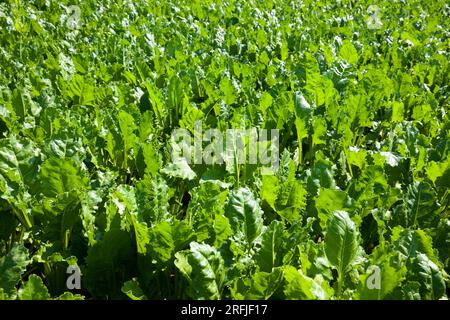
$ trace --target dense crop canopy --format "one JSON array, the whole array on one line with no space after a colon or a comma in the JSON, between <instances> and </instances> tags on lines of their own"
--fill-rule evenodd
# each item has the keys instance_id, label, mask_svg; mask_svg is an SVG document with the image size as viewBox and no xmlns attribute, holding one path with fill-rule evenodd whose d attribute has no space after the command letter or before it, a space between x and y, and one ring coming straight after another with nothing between
<instances>
[{"instance_id":1,"label":"dense crop canopy","mask_svg":"<svg viewBox=\"0 0 450 320\"><path fill-rule=\"evenodd\" d=\"M382 1L197 0L188 1L108 0L9 0L0 2L0 299L446 299L449 293L450 251L450 6L444 0ZM225 142L212 135L229 129L246 130L238 144L227 144L224 153L214 153ZM277 159L258 157L255 162L238 160L241 150L269 150ZM255 142L249 132L278 132L278 136ZM177 129L189 136L180 142L172 135ZM193 158L173 157L174 151L189 153ZM204 134L196 134L200 123ZM215 162L205 161L213 153Z\"/></svg>"}]
</instances>

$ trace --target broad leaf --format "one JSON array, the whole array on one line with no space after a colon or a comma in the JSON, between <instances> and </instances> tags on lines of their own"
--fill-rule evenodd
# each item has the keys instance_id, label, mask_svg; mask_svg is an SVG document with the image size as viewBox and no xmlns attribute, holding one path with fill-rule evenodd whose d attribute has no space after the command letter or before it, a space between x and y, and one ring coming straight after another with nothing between
<instances>
[{"instance_id":1,"label":"broad leaf","mask_svg":"<svg viewBox=\"0 0 450 320\"><path fill-rule=\"evenodd\" d=\"M15 244L12 248L10 252L0 260L0 289L1 287L6 295L14 294L15 290L15 286L18 284L21 279L22 274L25 272L26 268L30 263L28 251L22 244Z\"/></svg>"},{"instance_id":2,"label":"broad leaf","mask_svg":"<svg viewBox=\"0 0 450 320\"><path fill-rule=\"evenodd\" d=\"M262 211L257 200L251 190L247 188L240 188L230 192L225 208L225 214L229 220L231 228L233 232L233 237L237 242L245 244L246 248L251 248L254 244L254 242L261 234L263 227Z\"/></svg>"},{"instance_id":3,"label":"broad leaf","mask_svg":"<svg viewBox=\"0 0 450 320\"><path fill-rule=\"evenodd\" d=\"M190 284L189 289L190 297L194 299L220 299L222 296L223 283L225 278L224 262L219 252L215 248L205 244L199 244L193 241L190 245L190 250L177 252L176 256L175 265L185 276Z\"/></svg>"},{"instance_id":4,"label":"broad leaf","mask_svg":"<svg viewBox=\"0 0 450 320\"><path fill-rule=\"evenodd\" d=\"M20 300L49 300L50 296L48 291L42 280L39 276L34 275L30 275L28 280L22 287L18 292L18 296Z\"/></svg>"}]
</instances>

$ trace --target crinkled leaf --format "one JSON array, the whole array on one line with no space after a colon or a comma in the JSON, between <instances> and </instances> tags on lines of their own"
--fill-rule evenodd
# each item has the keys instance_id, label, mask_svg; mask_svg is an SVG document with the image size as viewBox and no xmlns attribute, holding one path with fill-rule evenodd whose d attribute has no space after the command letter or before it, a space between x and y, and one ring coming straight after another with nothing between
<instances>
[{"instance_id":1,"label":"crinkled leaf","mask_svg":"<svg viewBox=\"0 0 450 320\"><path fill-rule=\"evenodd\" d=\"M230 192L228 198L225 208L225 214L229 220L231 228L233 232L233 237L237 242L244 243L247 248L252 247L257 237L259 237L262 231L263 227L262 211L256 198L251 190L245 187L242 187L238 189Z\"/></svg>"},{"instance_id":2,"label":"crinkled leaf","mask_svg":"<svg viewBox=\"0 0 450 320\"><path fill-rule=\"evenodd\" d=\"M12 248L10 252L0 260L0 287L4 290L5 294L12 294L15 290L15 286L20 282L21 276L25 271L30 262L29 257L28 250L21 244L15 244Z\"/></svg>"},{"instance_id":3,"label":"crinkled leaf","mask_svg":"<svg viewBox=\"0 0 450 320\"><path fill-rule=\"evenodd\" d=\"M25 282L21 289L18 292L18 296L20 300L50 300L50 295L47 289L42 280L39 276L32 274L29 278L27 282Z\"/></svg>"},{"instance_id":4,"label":"crinkled leaf","mask_svg":"<svg viewBox=\"0 0 450 320\"><path fill-rule=\"evenodd\" d=\"M220 299L222 296L222 292L225 276L224 261L217 249L206 244L200 244L193 241L190 245L190 250L178 252L176 255L175 265L185 276L188 280L189 284L189 294L192 299Z\"/></svg>"}]
</instances>

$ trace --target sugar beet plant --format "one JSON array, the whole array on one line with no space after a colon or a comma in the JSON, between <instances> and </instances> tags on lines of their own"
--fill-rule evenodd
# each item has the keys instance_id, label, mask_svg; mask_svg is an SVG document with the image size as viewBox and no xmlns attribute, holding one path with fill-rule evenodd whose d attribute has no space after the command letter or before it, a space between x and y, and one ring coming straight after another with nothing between
<instances>
[{"instance_id":1,"label":"sugar beet plant","mask_svg":"<svg viewBox=\"0 0 450 320\"><path fill-rule=\"evenodd\" d=\"M449 109L450 8L446 1L347 1L277 0L221 1L85 0L9 0L0 2L0 299L447 299L449 290L450 254L450 132ZM274 169L260 163L240 162L231 154L215 164L174 159L172 132L181 128L193 134L199 120L205 130L250 129L279 131L278 141L266 140L271 149L278 147L278 166ZM243 146L233 148L236 154L253 146L245 136Z\"/></svg>"}]
</instances>

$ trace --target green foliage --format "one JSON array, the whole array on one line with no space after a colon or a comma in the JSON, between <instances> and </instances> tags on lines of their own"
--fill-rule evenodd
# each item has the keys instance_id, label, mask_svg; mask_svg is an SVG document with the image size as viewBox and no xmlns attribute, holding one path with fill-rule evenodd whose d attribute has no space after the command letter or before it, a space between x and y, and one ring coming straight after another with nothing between
<instances>
[{"instance_id":1,"label":"green foliage","mask_svg":"<svg viewBox=\"0 0 450 320\"><path fill-rule=\"evenodd\" d=\"M195 242L191 242L190 246L190 250L185 251L181 251L176 254L176 259L175 264L180 271L187 279L189 283L188 294L192 299L220 299L222 296L223 284L225 276L224 263L223 259L220 254L215 248L205 244L199 244Z\"/></svg>"},{"instance_id":2,"label":"green foliage","mask_svg":"<svg viewBox=\"0 0 450 320\"><path fill-rule=\"evenodd\" d=\"M21 279L21 275L25 272L26 268L30 263L28 250L24 246L20 244L15 244L9 253L0 260L0 280L1 288L4 294L9 295L15 293L15 287Z\"/></svg>"},{"instance_id":3,"label":"green foliage","mask_svg":"<svg viewBox=\"0 0 450 320\"><path fill-rule=\"evenodd\" d=\"M262 211L251 190L247 188L241 188L237 190L232 190L229 194L228 200L225 207L225 214L229 221L233 234L232 236L235 241L249 249L251 248L255 240L260 236L263 226Z\"/></svg>"},{"instance_id":4,"label":"green foliage","mask_svg":"<svg viewBox=\"0 0 450 320\"><path fill-rule=\"evenodd\" d=\"M345 0L323 3L316 1L257 0L129 1L89 0L9 1L0 2L0 299L372 299L447 299L449 294L450 252L450 182L449 7L445 1L378 1L379 17L368 9L369 3ZM236 161L241 148L233 144L230 153L214 154L217 164L198 163L174 156L173 131L181 128L192 134L190 141L178 145L203 160L213 148L196 150L197 145L218 147L223 141L193 135L200 119L203 133L210 129L279 130L279 166ZM80 267L82 290L69 290L66 285L68 265ZM272 141L253 143L248 133L242 140L246 150L276 146ZM68 8L77 5L80 15Z\"/></svg>"},{"instance_id":5,"label":"green foliage","mask_svg":"<svg viewBox=\"0 0 450 320\"><path fill-rule=\"evenodd\" d=\"M30 275L28 280L18 292L18 296L20 300L49 300L50 296L47 289L43 283L42 279L35 275Z\"/></svg>"},{"instance_id":6,"label":"green foliage","mask_svg":"<svg viewBox=\"0 0 450 320\"><path fill-rule=\"evenodd\" d=\"M349 272L357 253L358 240L357 236L358 236L355 224L349 217L347 212L343 211L335 211L329 221L325 237L325 251L328 259L332 266L336 268L338 273L338 296L341 292L345 274Z\"/></svg>"}]
</instances>

